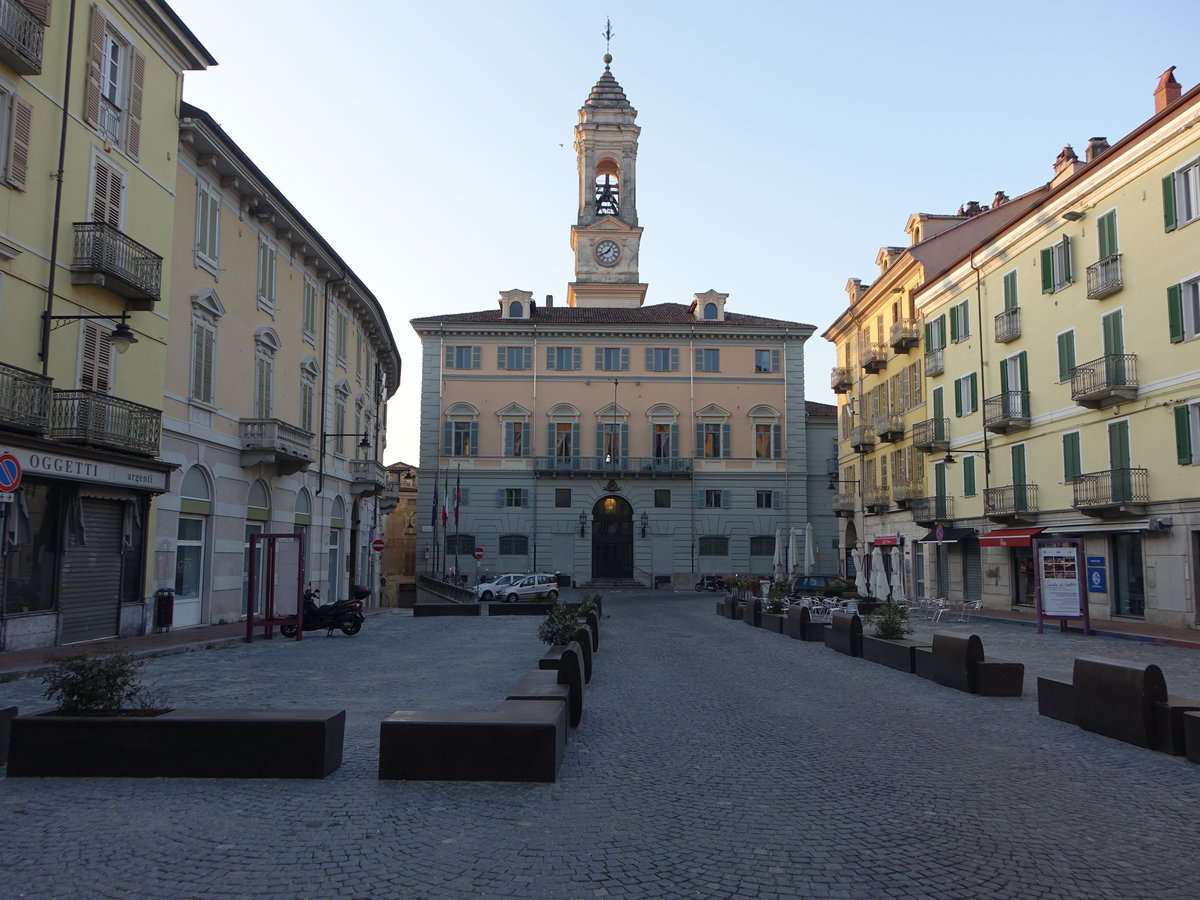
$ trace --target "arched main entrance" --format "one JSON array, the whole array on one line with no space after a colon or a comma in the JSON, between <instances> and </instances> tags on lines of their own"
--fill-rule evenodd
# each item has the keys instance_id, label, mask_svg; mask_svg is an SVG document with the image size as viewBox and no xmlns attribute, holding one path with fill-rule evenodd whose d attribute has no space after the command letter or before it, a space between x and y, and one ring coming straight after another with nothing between
<instances>
[{"instance_id":1,"label":"arched main entrance","mask_svg":"<svg viewBox=\"0 0 1200 900\"><path fill-rule=\"evenodd\" d=\"M633 577L633 512L631 504L623 498L615 496L606 496L597 501L592 510L592 579L628 579Z\"/></svg>"}]
</instances>

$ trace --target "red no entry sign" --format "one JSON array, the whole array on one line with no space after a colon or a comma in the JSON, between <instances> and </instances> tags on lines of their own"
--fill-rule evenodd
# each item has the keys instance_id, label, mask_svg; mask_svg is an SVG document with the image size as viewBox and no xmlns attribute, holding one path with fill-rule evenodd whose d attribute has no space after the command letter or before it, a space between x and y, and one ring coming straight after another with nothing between
<instances>
[{"instance_id":1,"label":"red no entry sign","mask_svg":"<svg viewBox=\"0 0 1200 900\"><path fill-rule=\"evenodd\" d=\"M376 552L382 552L385 547L385 542L381 539L375 539L371 545L372 549Z\"/></svg>"},{"instance_id":2,"label":"red no entry sign","mask_svg":"<svg viewBox=\"0 0 1200 900\"><path fill-rule=\"evenodd\" d=\"M19 460L10 453L0 454L0 492L12 492L20 485L22 472Z\"/></svg>"},{"instance_id":3,"label":"red no entry sign","mask_svg":"<svg viewBox=\"0 0 1200 900\"><path fill-rule=\"evenodd\" d=\"M476 547L474 551L474 557L478 560L482 559L484 555L484 550L480 547Z\"/></svg>"}]
</instances>

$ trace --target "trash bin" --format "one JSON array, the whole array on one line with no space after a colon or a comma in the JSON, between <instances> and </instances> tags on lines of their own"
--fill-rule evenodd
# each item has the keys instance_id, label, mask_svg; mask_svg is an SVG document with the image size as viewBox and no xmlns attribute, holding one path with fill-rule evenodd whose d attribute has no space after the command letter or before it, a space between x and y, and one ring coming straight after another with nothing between
<instances>
[{"instance_id":1,"label":"trash bin","mask_svg":"<svg viewBox=\"0 0 1200 900\"><path fill-rule=\"evenodd\" d=\"M173 623L174 589L168 588L157 589L154 595L155 603L154 627L156 631L168 631Z\"/></svg>"},{"instance_id":2,"label":"trash bin","mask_svg":"<svg viewBox=\"0 0 1200 900\"><path fill-rule=\"evenodd\" d=\"M567 588L571 587L571 576L557 573L556 576L558 586Z\"/></svg>"}]
</instances>

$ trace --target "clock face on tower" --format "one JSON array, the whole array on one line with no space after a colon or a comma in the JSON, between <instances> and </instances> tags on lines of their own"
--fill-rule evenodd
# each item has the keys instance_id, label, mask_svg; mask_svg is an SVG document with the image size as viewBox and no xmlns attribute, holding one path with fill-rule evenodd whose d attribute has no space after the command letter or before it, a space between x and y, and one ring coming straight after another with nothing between
<instances>
[{"instance_id":1,"label":"clock face on tower","mask_svg":"<svg viewBox=\"0 0 1200 900\"><path fill-rule=\"evenodd\" d=\"M616 264L620 256L620 249L617 243L611 240L603 240L596 245L595 250L595 255L597 260L601 265L610 266Z\"/></svg>"}]
</instances>

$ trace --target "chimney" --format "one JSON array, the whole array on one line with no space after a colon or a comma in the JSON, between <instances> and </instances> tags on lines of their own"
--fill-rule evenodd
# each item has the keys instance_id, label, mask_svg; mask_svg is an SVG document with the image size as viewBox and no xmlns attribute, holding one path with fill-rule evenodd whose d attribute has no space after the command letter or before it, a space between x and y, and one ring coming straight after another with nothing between
<instances>
[{"instance_id":1,"label":"chimney","mask_svg":"<svg viewBox=\"0 0 1200 900\"><path fill-rule=\"evenodd\" d=\"M1086 161L1089 163L1093 161L1110 147L1110 145L1105 137L1094 137L1089 140L1086 152Z\"/></svg>"},{"instance_id":2,"label":"chimney","mask_svg":"<svg viewBox=\"0 0 1200 900\"><path fill-rule=\"evenodd\" d=\"M1163 73L1159 80L1154 93L1155 113L1160 112L1180 97L1181 93L1181 85L1174 79L1173 72L1176 67L1172 66Z\"/></svg>"},{"instance_id":3,"label":"chimney","mask_svg":"<svg viewBox=\"0 0 1200 900\"><path fill-rule=\"evenodd\" d=\"M1069 143L1063 149L1055 160L1054 167L1054 176L1051 182L1051 187L1056 186L1074 174L1084 164L1079 160L1072 147Z\"/></svg>"},{"instance_id":4,"label":"chimney","mask_svg":"<svg viewBox=\"0 0 1200 900\"><path fill-rule=\"evenodd\" d=\"M978 201L968 201L958 212L958 216L969 217L973 217L979 215L983 210Z\"/></svg>"},{"instance_id":5,"label":"chimney","mask_svg":"<svg viewBox=\"0 0 1200 900\"><path fill-rule=\"evenodd\" d=\"M553 308L553 294L547 294L545 298L545 308Z\"/></svg>"},{"instance_id":6,"label":"chimney","mask_svg":"<svg viewBox=\"0 0 1200 900\"><path fill-rule=\"evenodd\" d=\"M997 191L995 194L992 206L995 208L1009 201L1011 199L1002 191Z\"/></svg>"}]
</instances>

